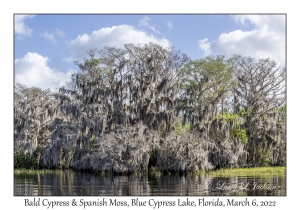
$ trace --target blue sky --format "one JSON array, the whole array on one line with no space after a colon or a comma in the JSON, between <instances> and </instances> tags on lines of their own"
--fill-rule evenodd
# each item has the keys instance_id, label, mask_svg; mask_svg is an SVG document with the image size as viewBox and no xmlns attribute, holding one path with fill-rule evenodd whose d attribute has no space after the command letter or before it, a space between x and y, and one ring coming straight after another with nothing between
<instances>
[{"instance_id":1,"label":"blue sky","mask_svg":"<svg viewBox=\"0 0 300 210\"><path fill-rule=\"evenodd\" d=\"M15 83L22 83L29 87L34 86L44 89L49 88L53 91L57 91L59 87L64 85L69 80L72 73L78 70L72 61L84 59L87 55L86 51L92 48L101 49L104 45L119 47L126 43L142 43L154 42L167 47L172 46L182 51L193 59L198 59L205 56L221 54L229 57L235 54L260 58L270 57L278 62L280 66L285 66L285 15L158 15L140 14L138 15L14 15L14 41Z\"/></svg>"}]
</instances>

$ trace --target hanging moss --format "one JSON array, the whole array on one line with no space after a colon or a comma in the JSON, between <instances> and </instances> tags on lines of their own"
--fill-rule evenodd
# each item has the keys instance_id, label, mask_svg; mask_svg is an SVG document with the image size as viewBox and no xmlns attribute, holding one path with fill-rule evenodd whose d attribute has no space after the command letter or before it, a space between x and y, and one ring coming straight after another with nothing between
<instances>
[{"instance_id":1,"label":"hanging moss","mask_svg":"<svg viewBox=\"0 0 300 210\"><path fill-rule=\"evenodd\" d=\"M178 171L207 170L230 167L241 167L258 164L285 164L286 120L286 106L282 106L283 99L276 95L256 95L261 89L250 90L246 84L252 79L243 69L243 64L251 62L254 66L261 65L249 59L237 57L226 61L224 56L209 57L192 61L183 53L172 48L164 48L156 44L151 43L144 45L127 44L121 49L106 47L98 51L94 50L89 51L90 58L76 64L80 71L72 76L71 81L57 93L35 88L28 88L19 84L15 87L14 116L14 147L16 152L23 151L26 157L37 157L41 168L72 168L80 170L113 171L118 173L148 170L152 166L164 171ZM262 81L261 76L253 74L256 84ZM272 87L267 84L258 86L272 92ZM265 157L264 151L270 151L271 157ZM262 73L269 75L263 68L258 68Z\"/></svg>"}]
</instances>

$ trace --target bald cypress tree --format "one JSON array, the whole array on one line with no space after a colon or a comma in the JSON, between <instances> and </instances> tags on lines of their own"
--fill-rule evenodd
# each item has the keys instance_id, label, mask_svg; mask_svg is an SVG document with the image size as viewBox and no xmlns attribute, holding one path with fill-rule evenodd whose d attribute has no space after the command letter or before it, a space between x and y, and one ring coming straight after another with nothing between
<instances>
[{"instance_id":1,"label":"bald cypress tree","mask_svg":"<svg viewBox=\"0 0 300 210\"><path fill-rule=\"evenodd\" d=\"M174 171L190 171L200 169L207 170L219 168L249 166L249 160L253 166L269 164L285 164L285 69L277 67L275 62L269 59L258 60L236 56L229 60L222 56L213 56L191 61L186 54L172 48L166 48L153 43L143 45L125 44L123 48L105 47L99 50L93 49L88 51L88 58L80 62L75 62L79 70L64 87L60 88L58 93L52 93L48 90L44 91L38 88L28 88L19 84L15 88L14 121L14 131L15 151L23 150L26 154L38 156L41 167L50 168L72 168L80 170L99 170L119 172L130 172L147 169L151 166L155 166L161 170ZM269 160L265 161L265 154L269 154Z\"/></svg>"},{"instance_id":2,"label":"bald cypress tree","mask_svg":"<svg viewBox=\"0 0 300 210\"><path fill-rule=\"evenodd\" d=\"M272 152L276 148L282 137L279 133L278 127L281 120L279 116L280 108L284 105L286 101L285 69L278 67L276 62L270 59L263 59L257 60L253 58L235 55L233 59L235 67L235 76L237 80L237 86L235 89L235 105L239 110L243 110L245 119L245 123L244 125L247 130L247 135L249 139L249 146L252 158L252 166L258 166L258 147L261 145L265 145L271 148Z\"/></svg>"}]
</instances>

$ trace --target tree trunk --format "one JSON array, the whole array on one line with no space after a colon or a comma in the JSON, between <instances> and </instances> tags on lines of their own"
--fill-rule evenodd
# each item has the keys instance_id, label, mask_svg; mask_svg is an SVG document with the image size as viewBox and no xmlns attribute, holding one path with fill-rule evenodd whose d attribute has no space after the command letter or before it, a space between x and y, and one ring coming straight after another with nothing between
<instances>
[{"instance_id":1,"label":"tree trunk","mask_svg":"<svg viewBox=\"0 0 300 210\"><path fill-rule=\"evenodd\" d=\"M253 151L252 162L252 166L255 167L257 166L257 146L254 140L255 139L251 140L254 142L252 142L253 146Z\"/></svg>"}]
</instances>

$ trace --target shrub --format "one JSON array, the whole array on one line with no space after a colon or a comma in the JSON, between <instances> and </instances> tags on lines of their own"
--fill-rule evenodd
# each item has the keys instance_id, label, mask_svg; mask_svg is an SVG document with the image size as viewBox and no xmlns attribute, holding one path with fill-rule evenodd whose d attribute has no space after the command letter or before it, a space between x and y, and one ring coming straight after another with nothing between
<instances>
[{"instance_id":1,"label":"shrub","mask_svg":"<svg viewBox=\"0 0 300 210\"><path fill-rule=\"evenodd\" d=\"M30 156L29 154L24 154L24 152L23 151L19 151L14 153L14 168L17 169L39 169L38 158L34 156Z\"/></svg>"}]
</instances>

